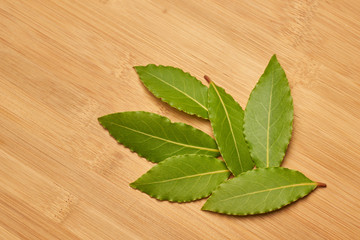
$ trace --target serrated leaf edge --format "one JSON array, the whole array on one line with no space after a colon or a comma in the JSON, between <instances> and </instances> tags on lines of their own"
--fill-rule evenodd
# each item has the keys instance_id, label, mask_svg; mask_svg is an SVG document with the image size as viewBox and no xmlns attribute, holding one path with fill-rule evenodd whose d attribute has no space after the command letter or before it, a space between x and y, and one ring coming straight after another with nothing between
<instances>
[{"instance_id":1,"label":"serrated leaf edge","mask_svg":"<svg viewBox=\"0 0 360 240\"><path fill-rule=\"evenodd\" d=\"M245 130L245 126L246 122L245 121L245 117L247 110L247 108L245 108L244 113L244 119L243 126L244 132L243 130L244 137L250 151L249 150L252 159L255 163L255 165L257 165L256 158L253 153L253 148L251 144L249 144L248 137ZM283 160L290 142L292 136L293 128L293 117L290 123L290 133L291 133L287 139L286 140L288 143L284 146L283 153L281 158L282 159L277 161L277 165L280 166ZM293 107L293 100L293 99L291 95L291 89L285 71L283 70L288 83L287 85L289 89L289 90L288 94L284 95L284 99L286 97L290 99L290 102ZM264 84L264 81L259 80L251 92L249 97L248 102L252 99L253 94L258 87L263 84ZM268 142L266 148L267 152L266 156L268 157L269 146ZM277 59L275 53L270 60L275 57ZM267 166L265 167L269 167L268 158L267 161ZM269 137L267 133L267 142ZM265 71L264 72L260 77L261 78L263 74L264 76ZM268 119L268 123L270 121L269 117ZM281 66L279 62L277 61L280 66ZM293 113L293 108L292 109L292 115Z\"/></svg>"},{"instance_id":2,"label":"serrated leaf edge","mask_svg":"<svg viewBox=\"0 0 360 240\"><path fill-rule=\"evenodd\" d=\"M308 195L317 188L318 184L317 182L313 182L311 183L307 183L303 185L310 185L308 186L314 185L314 188L307 191L302 194L298 194L295 198L295 200L289 202L281 205L279 207L270 209L267 211L259 211L251 212L243 214L238 214L234 212L219 210L221 209L217 209L209 210L211 209L206 209L206 201L205 203L201 209L201 210L219 213L222 214L230 215L243 216L261 214L272 212L279 209L283 208L285 206L289 205L294 202ZM301 174L307 178L304 174L298 171L286 168L280 167L269 167L272 168L279 168L289 170L293 172L296 172ZM227 183L227 181L226 181L222 183L212 192L212 194L211 195L218 191L222 188L222 185ZM260 171L265 168L258 168L253 170L248 170L251 171ZM238 177L239 177L247 172L244 172L237 176ZM288 185L288 186L292 187L289 185ZM228 180L229 181L232 179ZM299 184L294 184L297 185Z\"/></svg>"},{"instance_id":3,"label":"serrated leaf edge","mask_svg":"<svg viewBox=\"0 0 360 240\"><path fill-rule=\"evenodd\" d=\"M203 116L197 113L187 111L187 110L180 106L176 106L172 101L169 101L160 96L158 92L157 91L146 86L139 76L140 81L141 81L146 88L156 97L160 99L164 102L169 104L172 107L179 110L184 112L190 115L194 115L201 118L206 119L208 119L208 116ZM168 68L170 67L175 69L180 70L186 74L184 75L187 75L193 78L199 82L204 86L206 87L202 82L188 72L183 71L182 69L170 66L161 65L149 64L145 66L135 66L133 67L138 74L137 68L141 67L145 68L149 66L155 66L161 68ZM174 88L192 100L205 110L208 112L208 108L200 103L198 101L182 91L172 86L164 81L163 81L156 76L151 74L148 74L158 79L168 85Z\"/></svg>"},{"instance_id":4,"label":"serrated leaf edge","mask_svg":"<svg viewBox=\"0 0 360 240\"><path fill-rule=\"evenodd\" d=\"M116 112L118 113L113 113L102 116L98 118L99 123L107 130L108 134L118 142L126 147L131 150L131 152L135 153L139 156L144 158L151 162L156 163L163 161L164 160L157 161L152 159L148 159L147 157L142 154L138 152L133 148L122 142L121 139L118 139L113 135L108 130L102 123L102 118L106 116L115 115L119 113L125 113L123 112ZM173 124L185 126L187 128L193 131L196 131L201 132L209 136L209 135L199 129L196 128L190 125L180 122L173 122L168 118L158 114L150 113L152 112L140 111L128 111L126 112L141 113L146 113L150 115L159 116L165 120L167 122ZM217 152L219 153L216 157L220 155L220 153L218 149L213 149L211 148L213 152ZM204 155L207 156L209 155Z\"/></svg>"},{"instance_id":5,"label":"serrated leaf edge","mask_svg":"<svg viewBox=\"0 0 360 240\"><path fill-rule=\"evenodd\" d=\"M153 182L142 184L137 184L137 186L141 186L154 184L161 183L169 182L177 180L186 179L201 176L209 175L213 174L229 172L229 170L217 170L219 171L215 171L209 172L196 174L187 176L174 178L166 180Z\"/></svg>"},{"instance_id":6,"label":"serrated leaf edge","mask_svg":"<svg viewBox=\"0 0 360 240\"><path fill-rule=\"evenodd\" d=\"M240 154L237 146L237 142L235 137L230 119L226 108L222 98L221 97L219 93L216 85L212 82L209 83L213 86L214 90L215 88L216 93L220 100L226 114L226 117L230 126L232 136L235 143L236 150L239 162L240 162L241 170L243 173L243 168L240 156L239 154ZM218 147L220 151L221 154L222 150L222 149L220 145L218 144L217 139L217 135L215 131L213 131L215 138L215 140L218 145ZM228 94L241 109L242 110L243 110L240 104L229 94ZM234 175L233 171L229 165L224 161L226 165ZM216 124L211 121L210 122L213 129ZM210 117L210 111L209 114L209 119L212 118L213 114L212 113ZM208 98L208 101L210 101L210 98ZM225 93L227 92L224 89ZM245 140L245 135L244 138Z\"/></svg>"},{"instance_id":7,"label":"serrated leaf edge","mask_svg":"<svg viewBox=\"0 0 360 240\"><path fill-rule=\"evenodd\" d=\"M211 195L213 191L209 191L209 192L196 198L192 198L189 200L185 200L181 201L172 199L168 199L155 194L150 194L145 192L138 188L137 189L137 185L134 183L138 180L136 180L128 185L133 188L151 197L161 201L165 201L181 203L189 202L198 200L202 199ZM164 164L164 161L170 158L176 159L184 156L188 156L195 155L203 157L216 159L218 161L222 163L224 163L224 162L214 157L208 156L209 155L197 154L186 154L182 155L172 156L164 160L160 162L156 165L157 166ZM141 176L138 179L142 177L144 175L148 173L151 173L153 170L154 166L149 170ZM221 170L224 171L220 173L227 172L229 172L229 176L230 175L230 171L228 170Z\"/></svg>"}]
</instances>

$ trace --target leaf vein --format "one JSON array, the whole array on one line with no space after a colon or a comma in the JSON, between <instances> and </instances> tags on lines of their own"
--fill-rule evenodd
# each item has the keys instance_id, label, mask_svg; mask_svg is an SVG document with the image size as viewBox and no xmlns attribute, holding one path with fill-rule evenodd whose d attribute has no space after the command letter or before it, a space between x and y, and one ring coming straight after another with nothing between
<instances>
[{"instance_id":1,"label":"leaf vein","mask_svg":"<svg viewBox=\"0 0 360 240\"><path fill-rule=\"evenodd\" d=\"M172 85L163 80L157 76L152 74L148 72L148 74L162 82L169 86L173 88L187 97L196 103L201 107L207 111L209 110L203 105L195 99L186 93Z\"/></svg>"},{"instance_id":2,"label":"leaf vein","mask_svg":"<svg viewBox=\"0 0 360 240\"><path fill-rule=\"evenodd\" d=\"M243 168L241 160L239 151L233 129L232 124L230 120L229 115L227 109L219 92L218 91L218 90L214 83L210 83L213 85L215 91L218 96L221 103L225 112L226 116L227 119L230 127L230 131L233 138L234 144L235 146L238 159L241 170L241 172L243 172Z\"/></svg>"},{"instance_id":3,"label":"leaf vein","mask_svg":"<svg viewBox=\"0 0 360 240\"><path fill-rule=\"evenodd\" d=\"M219 202L225 201L237 198L240 198L246 196L252 195L269 191L273 191L281 189L290 188L298 187L303 186L308 186L315 185L318 183L314 183L315 182L311 183L303 183L288 185L278 187L267 189L257 191L246 193L239 195L224 199L220 200Z\"/></svg>"},{"instance_id":4,"label":"leaf vein","mask_svg":"<svg viewBox=\"0 0 360 240\"><path fill-rule=\"evenodd\" d=\"M126 129L140 134L163 141L177 145L186 147L191 148L193 148L208 151L214 152L218 152L220 150L216 149L203 147L186 144L172 141L167 139L162 138L154 135L148 134L144 132L139 131L113 122L111 122L109 123Z\"/></svg>"},{"instance_id":5,"label":"leaf vein","mask_svg":"<svg viewBox=\"0 0 360 240\"><path fill-rule=\"evenodd\" d=\"M210 172L196 174L185 176L169 179L158 181L146 183L140 184L137 185L146 185L162 183L170 182L184 179L197 177L201 176L217 174L228 172L230 171L228 170L220 170L216 171Z\"/></svg>"}]
</instances>

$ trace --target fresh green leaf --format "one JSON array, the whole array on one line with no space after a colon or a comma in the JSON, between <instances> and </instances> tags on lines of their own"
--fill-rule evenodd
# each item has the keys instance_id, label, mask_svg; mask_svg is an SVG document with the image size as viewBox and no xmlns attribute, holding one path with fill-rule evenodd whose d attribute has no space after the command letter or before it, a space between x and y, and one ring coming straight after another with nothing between
<instances>
[{"instance_id":1,"label":"fresh green leaf","mask_svg":"<svg viewBox=\"0 0 360 240\"><path fill-rule=\"evenodd\" d=\"M251 94L245 111L244 122L244 135L249 147L252 158L258 168L276 166L280 166L284 156L291 137L293 117L293 101L291 96L289 84L284 71L277 60L275 54L271 59L268 65Z\"/></svg>"},{"instance_id":2,"label":"fresh green leaf","mask_svg":"<svg viewBox=\"0 0 360 240\"><path fill-rule=\"evenodd\" d=\"M138 111L140 112L124 112L107 115L99 118L99 121L118 142L129 148L133 151L153 162L159 162L171 156L187 154L202 154L216 157L220 155L216 143L209 135L189 125L182 123L172 123L168 118L152 113Z\"/></svg>"},{"instance_id":3,"label":"fresh green leaf","mask_svg":"<svg viewBox=\"0 0 360 240\"><path fill-rule=\"evenodd\" d=\"M129 185L159 200L167 200L173 202L187 202L203 198L209 196L215 188L229 177L230 173L223 162L213 157L198 155L182 155L168 158L155 166L137 180Z\"/></svg>"},{"instance_id":4,"label":"fresh green leaf","mask_svg":"<svg viewBox=\"0 0 360 240\"><path fill-rule=\"evenodd\" d=\"M149 64L146 66L138 66L134 67L139 76L140 79L150 92L152 92L156 97L160 98L165 102L181 111L207 119L208 118L207 99L207 87L194 77L180 69L168 66Z\"/></svg>"},{"instance_id":5,"label":"fresh green leaf","mask_svg":"<svg viewBox=\"0 0 360 240\"><path fill-rule=\"evenodd\" d=\"M244 138L243 131L243 121L244 113L240 105L233 99L231 95L227 94L224 89L216 85L211 81L208 93L208 99L209 117L220 152L228 168L235 176L254 167L254 164L250 156L249 150Z\"/></svg>"},{"instance_id":6,"label":"fresh green leaf","mask_svg":"<svg viewBox=\"0 0 360 240\"><path fill-rule=\"evenodd\" d=\"M297 171L279 167L274 167L270 168L260 168L243 173L236 177L222 184L214 191L212 195L207 201L203 207L202 210L210 211L232 215L250 215L264 213L276 210L307 195L318 186L324 186L324 184L317 183L310 180L301 173Z\"/></svg>"}]
</instances>

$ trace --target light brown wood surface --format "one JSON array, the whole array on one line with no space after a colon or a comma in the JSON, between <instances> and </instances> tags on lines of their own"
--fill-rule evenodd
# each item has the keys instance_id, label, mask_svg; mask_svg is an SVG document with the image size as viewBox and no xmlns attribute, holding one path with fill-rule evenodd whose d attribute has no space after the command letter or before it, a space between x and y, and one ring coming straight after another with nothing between
<instances>
[{"instance_id":1,"label":"light brown wood surface","mask_svg":"<svg viewBox=\"0 0 360 240\"><path fill-rule=\"evenodd\" d=\"M333 0L293 1L182 1L108 0L74 1L0 0L0 239L360 239L360 4L359 0L337 1ZM133 110L144 110L168 116L172 121L183 121L212 134L208 122L173 109L150 94L140 82L132 66L153 63L179 67L200 79L206 74L223 87L244 107L251 91L274 52L286 71L292 91L295 115L293 136L283 166L301 171L311 179L327 183L328 188L318 189L306 198L279 211L265 215L245 217L234 217L199 211L205 200L184 204L174 204L158 201L130 188L129 184L151 168L152 164L117 143L97 122L97 117L110 113Z\"/></svg>"}]
</instances>

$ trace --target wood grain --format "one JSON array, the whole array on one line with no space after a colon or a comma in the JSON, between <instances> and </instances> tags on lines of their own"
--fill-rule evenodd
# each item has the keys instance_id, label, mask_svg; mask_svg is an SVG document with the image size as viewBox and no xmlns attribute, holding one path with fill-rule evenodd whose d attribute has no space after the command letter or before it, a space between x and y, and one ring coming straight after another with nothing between
<instances>
[{"instance_id":1,"label":"wood grain","mask_svg":"<svg viewBox=\"0 0 360 240\"><path fill-rule=\"evenodd\" d=\"M0 239L360 239L360 79L359 63L360 41L360 2L355 0L272 1L146 1L142 0L40 1L15 1L1 0L0 8ZM206 73L245 107L249 95L274 52L286 71L293 94L295 116L293 137L283 166L301 171L311 179L328 183L327 189L319 189L301 201L271 214L248 217L231 217L199 211L205 200L187 204L174 204L158 201L130 188L128 184L148 170L153 165L115 142L97 122L97 117L113 112L141 110L163 114L175 121L183 121L212 134L209 122L177 111L155 98L142 86L132 66L153 63L179 67L201 79Z\"/></svg>"}]
</instances>

